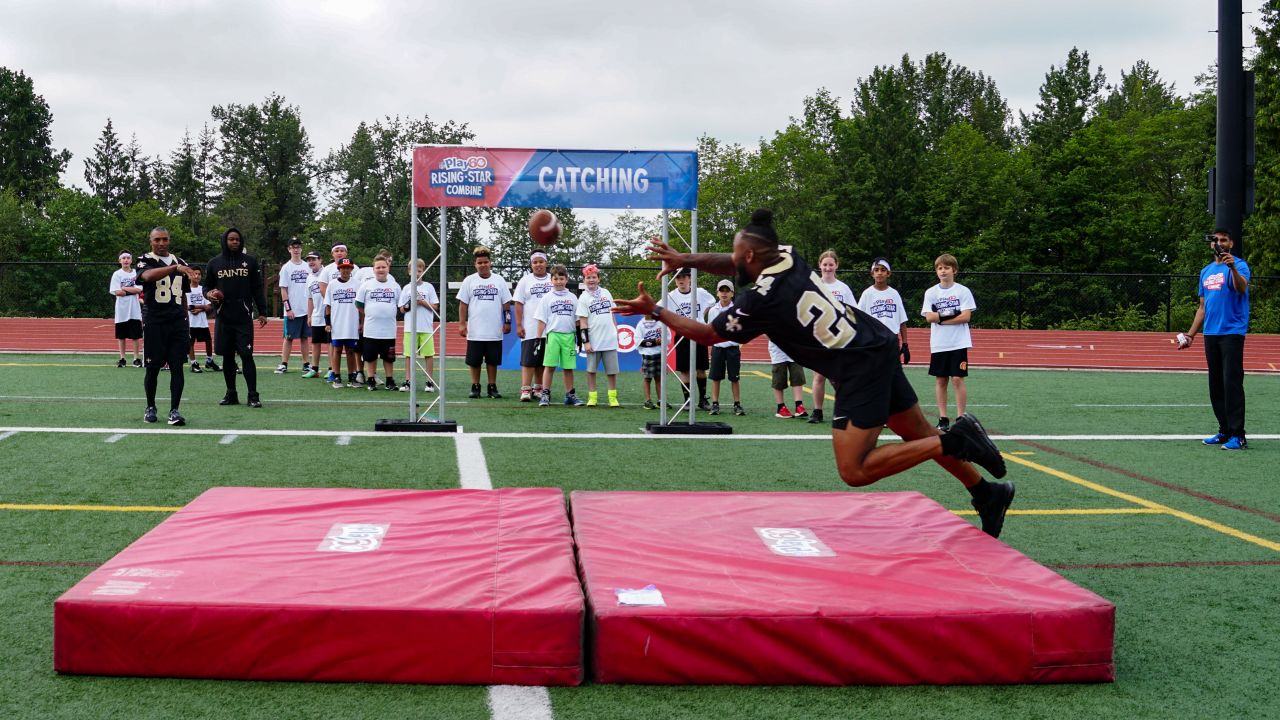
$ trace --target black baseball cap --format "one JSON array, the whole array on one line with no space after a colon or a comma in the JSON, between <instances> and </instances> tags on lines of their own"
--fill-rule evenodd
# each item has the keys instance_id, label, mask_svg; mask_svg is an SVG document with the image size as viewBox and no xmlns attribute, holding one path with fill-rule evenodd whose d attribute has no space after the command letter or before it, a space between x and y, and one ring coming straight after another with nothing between
<instances>
[{"instance_id":1,"label":"black baseball cap","mask_svg":"<svg viewBox=\"0 0 1280 720\"><path fill-rule=\"evenodd\" d=\"M322 259L320 254L316 251L310 251L305 257L305 259Z\"/></svg>"},{"instance_id":2,"label":"black baseball cap","mask_svg":"<svg viewBox=\"0 0 1280 720\"><path fill-rule=\"evenodd\" d=\"M678 278L690 276L691 272L689 268L685 267L686 268L680 268L676 273L674 277Z\"/></svg>"},{"instance_id":3,"label":"black baseball cap","mask_svg":"<svg viewBox=\"0 0 1280 720\"><path fill-rule=\"evenodd\" d=\"M292 237L288 244L289 247L298 246L302 246L303 244L301 240L296 237Z\"/></svg>"},{"instance_id":4,"label":"black baseball cap","mask_svg":"<svg viewBox=\"0 0 1280 720\"><path fill-rule=\"evenodd\" d=\"M336 266L338 269L345 268L350 268L354 266L354 263L348 258L342 258L337 261Z\"/></svg>"}]
</instances>

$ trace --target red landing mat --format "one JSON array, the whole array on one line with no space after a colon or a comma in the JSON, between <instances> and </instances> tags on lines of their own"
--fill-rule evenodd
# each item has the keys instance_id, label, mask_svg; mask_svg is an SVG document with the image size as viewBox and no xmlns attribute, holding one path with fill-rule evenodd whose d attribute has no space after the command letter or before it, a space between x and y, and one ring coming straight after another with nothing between
<instances>
[{"instance_id":1,"label":"red landing mat","mask_svg":"<svg viewBox=\"0 0 1280 720\"><path fill-rule=\"evenodd\" d=\"M66 592L54 605L54 666L63 673L241 679L490 684L576 685L582 680L583 597L574 566L571 534L562 492L557 489L410 491L387 490L214 488L206 492Z\"/></svg>"},{"instance_id":2,"label":"red landing mat","mask_svg":"<svg viewBox=\"0 0 1280 720\"><path fill-rule=\"evenodd\" d=\"M978 684L1113 681L1114 605L1016 552L919 493L704 493L574 492L571 497L574 530L592 621L594 678L601 682L683 684Z\"/></svg>"}]
</instances>

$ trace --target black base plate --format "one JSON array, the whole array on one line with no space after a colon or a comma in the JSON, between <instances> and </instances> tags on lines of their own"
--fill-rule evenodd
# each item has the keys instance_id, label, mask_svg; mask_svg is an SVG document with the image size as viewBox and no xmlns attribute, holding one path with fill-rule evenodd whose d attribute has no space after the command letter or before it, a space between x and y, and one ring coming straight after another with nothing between
<instances>
[{"instance_id":1,"label":"black base plate","mask_svg":"<svg viewBox=\"0 0 1280 720\"><path fill-rule=\"evenodd\" d=\"M375 422L374 430L382 432L447 433L456 433L458 429L457 423L453 421L417 421L381 419Z\"/></svg>"},{"instance_id":2,"label":"black base plate","mask_svg":"<svg viewBox=\"0 0 1280 720\"><path fill-rule=\"evenodd\" d=\"M669 424L665 424L655 421L646 422L645 428L646 432L652 434L687 435L729 435L734 431L731 425L721 422L696 422L691 424L687 422L676 422Z\"/></svg>"}]
</instances>

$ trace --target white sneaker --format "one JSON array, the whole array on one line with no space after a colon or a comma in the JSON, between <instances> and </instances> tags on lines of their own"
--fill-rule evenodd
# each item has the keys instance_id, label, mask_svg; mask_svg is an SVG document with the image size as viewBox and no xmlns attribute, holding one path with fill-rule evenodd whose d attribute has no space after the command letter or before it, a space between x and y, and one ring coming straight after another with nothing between
<instances>
[{"instance_id":1,"label":"white sneaker","mask_svg":"<svg viewBox=\"0 0 1280 720\"><path fill-rule=\"evenodd\" d=\"M357 371L355 374L354 382L358 384L364 384L366 379L363 371Z\"/></svg>"},{"instance_id":2,"label":"white sneaker","mask_svg":"<svg viewBox=\"0 0 1280 720\"><path fill-rule=\"evenodd\" d=\"M280 363L274 371L275 374L283 374L287 373L288 369L287 363Z\"/></svg>"},{"instance_id":3,"label":"white sneaker","mask_svg":"<svg viewBox=\"0 0 1280 720\"><path fill-rule=\"evenodd\" d=\"M438 391L436 387L432 382L427 382L424 386L424 391L430 393L434 393Z\"/></svg>"}]
</instances>

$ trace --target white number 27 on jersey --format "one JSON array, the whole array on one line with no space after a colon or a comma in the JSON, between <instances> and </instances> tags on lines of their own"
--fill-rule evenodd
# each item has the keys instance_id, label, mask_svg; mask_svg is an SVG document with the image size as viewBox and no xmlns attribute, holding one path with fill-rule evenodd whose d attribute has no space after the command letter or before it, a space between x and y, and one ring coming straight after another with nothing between
<instances>
[{"instance_id":1,"label":"white number 27 on jersey","mask_svg":"<svg viewBox=\"0 0 1280 720\"><path fill-rule=\"evenodd\" d=\"M810 327L815 337L825 348L843 348L855 338L857 331L852 322L838 310L831 298L817 291L809 290L803 293L797 306L797 319L804 327Z\"/></svg>"}]
</instances>

